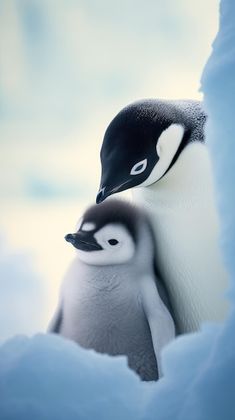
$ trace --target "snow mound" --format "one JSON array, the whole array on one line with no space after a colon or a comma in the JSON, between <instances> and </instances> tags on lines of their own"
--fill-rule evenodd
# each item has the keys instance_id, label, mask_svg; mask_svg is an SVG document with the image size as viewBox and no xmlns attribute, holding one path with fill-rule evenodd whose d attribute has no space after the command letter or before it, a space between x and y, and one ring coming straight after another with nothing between
<instances>
[{"instance_id":1,"label":"snow mound","mask_svg":"<svg viewBox=\"0 0 235 420\"><path fill-rule=\"evenodd\" d=\"M141 381L136 374L127 368L127 362L125 357L118 357L112 358L106 355L100 355L91 350L84 350L71 341L56 335L47 335L39 334L30 339L24 336L15 337L4 344L0 349L0 418L4 420L46 419L51 420L93 419L97 418L101 420L140 419L144 403L144 397L142 393Z\"/></svg>"}]
</instances>

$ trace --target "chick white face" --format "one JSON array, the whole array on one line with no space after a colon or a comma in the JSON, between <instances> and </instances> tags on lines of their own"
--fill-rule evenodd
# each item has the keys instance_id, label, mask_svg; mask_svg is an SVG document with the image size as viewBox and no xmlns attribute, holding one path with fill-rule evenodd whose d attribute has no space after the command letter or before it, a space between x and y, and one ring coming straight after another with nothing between
<instances>
[{"instance_id":1,"label":"chick white face","mask_svg":"<svg viewBox=\"0 0 235 420\"><path fill-rule=\"evenodd\" d=\"M128 261L132 258L135 252L135 246L133 238L126 227L117 223L110 223L97 230L95 228L95 224L91 222L87 223L83 223L78 232L72 235L68 235L66 240L72 243L77 250L77 255L80 260L90 265L113 265L126 263Z\"/></svg>"}]
</instances>

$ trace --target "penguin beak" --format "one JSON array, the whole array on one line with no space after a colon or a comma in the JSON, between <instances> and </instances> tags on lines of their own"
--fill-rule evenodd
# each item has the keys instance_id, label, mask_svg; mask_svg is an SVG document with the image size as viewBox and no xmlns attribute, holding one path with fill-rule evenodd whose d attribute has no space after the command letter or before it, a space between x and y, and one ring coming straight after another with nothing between
<instances>
[{"instance_id":1,"label":"penguin beak","mask_svg":"<svg viewBox=\"0 0 235 420\"><path fill-rule=\"evenodd\" d=\"M125 190L131 187L131 181L129 180L126 181L112 188L109 188L105 186L103 187L102 185L97 195L96 199L96 203L99 204L104 201L107 197L111 195Z\"/></svg>"},{"instance_id":2,"label":"penguin beak","mask_svg":"<svg viewBox=\"0 0 235 420\"><path fill-rule=\"evenodd\" d=\"M77 249L89 252L93 251L102 250L103 248L99 245L94 237L91 232L82 232L78 231L77 233L70 234L70 233L65 236L65 240L70 243Z\"/></svg>"},{"instance_id":3,"label":"penguin beak","mask_svg":"<svg viewBox=\"0 0 235 420\"><path fill-rule=\"evenodd\" d=\"M102 187L99 191L96 198L96 204L99 204L105 200L108 196L112 194L112 191L109 193L106 187Z\"/></svg>"}]
</instances>

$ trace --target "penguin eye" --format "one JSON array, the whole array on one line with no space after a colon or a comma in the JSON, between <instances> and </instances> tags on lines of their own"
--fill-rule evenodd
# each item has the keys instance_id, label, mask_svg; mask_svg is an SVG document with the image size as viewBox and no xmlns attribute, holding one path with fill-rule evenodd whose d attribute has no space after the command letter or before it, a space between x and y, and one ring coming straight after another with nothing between
<instances>
[{"instance_id":1,"label":"penguin eye","mask_svg":"<svg viewBox=\"0 0 235 420\"><path fill-rule=\"evenodd\" d=\"M147 159L145 159L137 163L133 166L131 170L130 175L136 175L141 173L146 169L147 165Z\"/></svg>"},{"instance_id":2,"label":"penguin eye","mask_svg":"<svg viewBox=\"0 0 235 420\"><path fill-rule=\"evenodd\" d=\"M110 239L109 241L108 239L108 243L113 246L118 244L118 241L115 239Z\"/></svg>"}]
</instances>

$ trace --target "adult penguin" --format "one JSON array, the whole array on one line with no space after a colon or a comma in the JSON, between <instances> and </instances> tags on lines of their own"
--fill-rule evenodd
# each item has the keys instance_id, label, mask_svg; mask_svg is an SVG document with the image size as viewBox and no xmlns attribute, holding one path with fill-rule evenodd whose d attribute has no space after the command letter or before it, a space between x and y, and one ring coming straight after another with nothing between
<instances>
[{"instance_id":1,"label":"adult penguin","mask_svg":"<svg viewBox=\"0 0 235 420\"><path fill-rule=\"evenodd\" d=\"M204 137L205 113L200 102L191 100L142 100L126 107L117 114L106 130L101 151L102 174L100 188L97 198L97 204L113 194L131 188L138 187L133 190L133 199L145 208L151 216L155 231L158 268L169 292L179 331L183 333L198 330L202 321L222 321L227 314L228 304L223 296L228 283L228 277L224 268L219 247L218 228L218 218L215 205L211 164Z\"/></svg>"}]
</instances>

